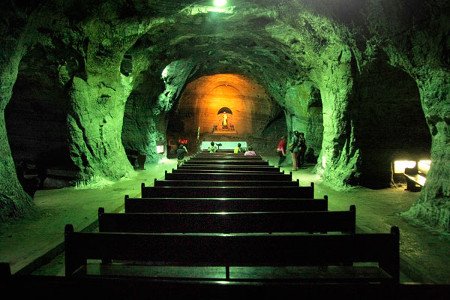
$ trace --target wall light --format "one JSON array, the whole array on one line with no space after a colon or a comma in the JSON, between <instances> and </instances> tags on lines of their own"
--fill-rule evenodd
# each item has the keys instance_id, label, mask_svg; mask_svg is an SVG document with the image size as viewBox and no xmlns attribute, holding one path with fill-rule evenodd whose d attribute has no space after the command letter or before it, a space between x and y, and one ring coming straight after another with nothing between
<instances>
[{"instance_id":1,"label":"wall light","mask_svg":"<svg viewBox=\"0 0 450 300\"><path fill-rule=\"evenodd\" d=\"M327 158L324 154L324 156L322 156L322 168L324 168L325 170L327 163Z\"/></svg>"},{"instance_id":2,"label":"wall light","mask_svg":"<svg viewBox=\"0 0 450 300\"><path fill-rule=\"evenodd\" d=\"M407 168L414 168L416 165L416 161L403 160L399 161L401 160L397 161L394 161L394 173L404 173L406 167Z\"/></svg>"},{"instance_id":3,"label":"wall light","mask_svg":"<svg viewBox=\"0 0 450 300\"><path fill-rule=\"evenodd\" d=\"M163 154L165 152L164 147L164 145L157 145L156 148L156 152L159 154Z\"/></svg>"},{"instance_id":4,"label":"wall light","mask_svg":"<svg viewBox=\"0 0 450 300\"><path fill-rule=\"evenodd\" d=\"M421 171L423 173L427 174L430 168L431 164L431 160L420 160L418 163L418 167L419 171Z\"/></svg>"},{"instance_id":5,"label":"wall light","mask_svg":"<svg viewBox=\"0 0 450 300\"><path fill-rule=\"evenodd\" d=\"M227 0L214 0L214 6L218 7L222 7L226 5L227 4Z\"/></svg>"}]
</instances>

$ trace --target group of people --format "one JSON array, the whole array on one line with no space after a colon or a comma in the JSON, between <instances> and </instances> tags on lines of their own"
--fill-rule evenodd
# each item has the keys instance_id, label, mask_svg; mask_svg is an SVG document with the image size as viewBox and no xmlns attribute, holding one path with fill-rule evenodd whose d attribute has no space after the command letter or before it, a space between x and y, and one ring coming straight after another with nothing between
<instances>
[{"instance_id":1,"label":"group of people","mask_svg":"<svg viewBox=\"0 0 450 300\"><path fill-rule=\"evenodd\" d=\"M279 157L278 166L281 166L286 159L287 151L291 152L292 162L292 170L295 171L299 169L305 162L306 144L306 140L303 132L294 131L291 142L287 144L286 136L282 136L279 141L277 147L277 152Z\"/></svg>"},{"instance_id":2,"label":"group of people","mask_svg":"<svg viewBox=\"0 0 450 300\"><path fill-rule=\"evenodd\" d=\"M246 150L242 147L241 143L238 143L236 147L233 150L234 154L244 153L244 156L255 156L257 155L255 151L252 146L249 146ZM218 151L218 148L216 144L215 144L213 140L208 148L208 152L210 153L214 153Z\"/></svg>"},{"instance_id":3,"label":"group of people","mask_svg":"<svg viewBox=\"0 0 450 300\"><path fill-rule=\"evenodd\" d=\"M279 157L278 166L279 168L286 159L288 151L291 153L292 161L292 170L295 171L305 164L306 140L303 132L300 132L296 130L293 134L291 141L288 145L287 141L286 136L282 136L279 141L277 145L277 152ZM234 154L244 153L244 156L255 156L257 155L255 151L251 145L245 150L239 142L234 149ZM185 156L188 152L187 148L184 144L180 143L176 151L178 164L177 162L178 167L183 163ZM208 148L208 153L213 153L217 152L219 148L213 140Z\"/></svg>"}]
</instances>

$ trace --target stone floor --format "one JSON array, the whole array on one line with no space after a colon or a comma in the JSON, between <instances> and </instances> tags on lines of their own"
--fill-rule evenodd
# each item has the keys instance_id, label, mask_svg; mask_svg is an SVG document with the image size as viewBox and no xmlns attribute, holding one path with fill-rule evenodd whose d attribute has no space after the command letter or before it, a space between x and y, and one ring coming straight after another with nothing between
<instances>
[{"instance_id":1,"label":"stone floor","mask_svg":"<svg viewBox=\"0 0 450 300\"><path fill-rule=\"evenodd\" d=\"M87 187L55 189L38 191L34 200L38 209L37 216L9 224L2 224L0 228L0 262L10 262L12 273L27 273L57 275L63 275L64 265L63 247L64 227L67 223L73 224L76 231L96 229L97 207L104 207L106 212L119 212L123 210L125 194L135 197L140 197L140 182L145 182L147 186L151 186L154 179L163 179L165 169L169 171L176 166L176 159L168 159L156 164L146 165L146 170L137 171L128 178L115 183L105 184L93 184ZM313 173L313 166L294 172L293 177L300 180L301 186L315 182L315 197L320 198L329 195L329 210L348 210L350 205L356 204L357 232L389 232L390 227L394 225L400 227L401 243L401 282L412 282L438 284L450 284L450 236L424 227L406 220L399 215L410 207L420 194L406 191L403 186L379 190L372 190L364 188L357 188L348 192L338 192L330 189L322 183L318 176ZM264 157L274 166L277 157ZM283 170L288 173L291 167L285 166Z\"/></svg>"}]
</instances>

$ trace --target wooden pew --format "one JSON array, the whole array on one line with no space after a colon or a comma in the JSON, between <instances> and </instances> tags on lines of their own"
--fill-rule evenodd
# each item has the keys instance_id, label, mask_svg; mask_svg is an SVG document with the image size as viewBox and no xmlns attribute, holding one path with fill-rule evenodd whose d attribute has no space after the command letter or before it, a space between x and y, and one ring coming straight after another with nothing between
<instances>
[{"instance_id":1,"label":"wooden pew","mask_svg":"<svg viewBox=\"0 0 450 300\"><path fill-rule=\"evenodd\" d=\"M136 276L163 277L192 277L193 269L183 274L179 273L163 275L168 266L205 267L225 267L225 275L222 280L238 281L267 280L283 280L303 282L315 282L352 283L359 282L389 284L399 284L399 229L393 226L390 233L362 234L284 234L210 234L198 233L186 234L152 233L74 232L73 225L69 224L65 226L65 273L67 277L76 276ZM159 261L162 265L153 276L151 271ZM377 263L373 266L349 264L353 263ZM209 278L213 274L201 273L202 279ZM110 265L92 260L113 261ZM248 267L253 267L248 273ZM132 270L137 267L138 272Z\"/></svg>"},{"instance_id":2,"label":"wooden pew","mask_svg":"<svg viewBox=\"0 0 450 300\"><path fill-rule=\"evenodd\" d=\"M220 159L214 160L205 160L195 159L191 159L186 161L183 165L210 165L214 166L221 165L240 165L261 166L269 166L269 162L262 160L250 160L252 161L246 160L224 160Z\"/></svg>"},{"instance_id":3,"label":"wooden pew","mask_svg":"<svg viewBox=\"0 0 450 300\"><path fill-rule=\"evenodd\" d=\"M256 161L260 161L264 159L260 156L259 155L255 156L247 156L232 154L228 155L209 155L197 156L193 156L189 157L192 159L207 160L239 160Z\"/></svg>"},{"instance_id":4,"label":"wooden pew","mask_svg":"<svg viewBox=\"0 0 450 300\"><path fill-rule=\"evenodd\" d=\"M311 233L318 232L322 233L331 232L355 233L356 209L353 204L348 211L330 211L258 212L225 212L167 213L105 213L104 208L99 208L98 215L99 232L111 232L172 233L187 233L191 232L202 233L254 233L259 232L263 233L284 232L306 232Z\"/></svg>"},{"instance_id":5,"label":"wooden pew","mask_svg":"<svg viewBox=\"0 0 450 300\"><path fill-rule=\"evenodd\" d=\"M233 150L223 151L221 150L213 153L209 153L209 151L200 151L194 154L196 156L244 156L244 153L239 153L235 154Z\"/></svg>"},{"instance_id":6,"label":"wooden pew","mask_svg":"<svg viewBox=\"0 0 450 300\"><path fill-rule=\"evenodd\" d=\"M197 164L199 165L193 164L189 165L183 164L176 169L179 170L208 170L217 172L218 171L242 171L265 172L279 172L281 171L279 167L277 167L266 165L267 166L261 165L227 165L221 164L223 165L205 164Z\"/></svg>"},{"instance_id":7,"label":"wooden pew","mask_svg":"<svg viewBox=\"0 0 450 300\"><path fill-rule=\"evenodd\" d=\"M299 180L293 181L280 181L274 180L270 181L256 180L166 180L162 180L154 179L154 187L161 186L299 186Z\"/></svg>"},{"instance_id":8,"label":"wooden pew","mask_svg":"<svg viewBox=\"0 0 450 300\"><path fill-rule=\"evenodd\" d=\"M260 156L248 156L238 155L218 156L213 156L205 155L203 156L191 156L191 158L189 159L196 160L237 160L256 161L260 161L264 159Z\"/></svg>"},{"instance_id":9,"label":"wooden pew","mask_svg":"<svg viewBox=\"0 0 450 300\"><path fill-rule=\"evenodd\" d=\"M258 172L236 173L218 173L204 172L186 173L182 172L174 173L169 173L165 170L165 179L168 180L245 180L278 181L292 181L292 173L289 174L269 172L263 173Z\"/></svg>"},{"instance_id":10,"label":"wooden pew","mask_svg":"<svg viewBox=\"0 0 450 300\"><path fill-rule=\"evenodd\" d=\"M166 198L130 198L127 194L125 197L125 213L140 213L163 212L232 212L283 211L328 211L328 196L325 195L323 199L281 198L260 198L256 199L252 198L177 198L170 197Z\"/></svg>"},{"instance_id":11,"label":"wooden pew","mask_svg":"<svg viewBox=\"0 0 450 300\"><path fill-rule=\"evenodd\" d=\"M184 186L170 187L146 187L144 182L141 185L141 198L169 197L206 198L220 197L233 198L238 198L244 195L248 198L314 198L314 184L312 181L310 186L289 186L251 187L247 186L213 187L188 187Z\"/></svg>"},{"instance_id":12,"label":"wooden pew","mask_svg":"<svg viewBox=\"0 0 450 300\"><path fill-rule=\"evenodd\" d=\"M247 170L239 169L230 169L220 168L222 169L214 168L201 168L203 169L197 168L183 168L181 167L177 169L172 169L172 173L238 173L251 175L264 174L270 173L279 174L283 174L280 170L279 168L275 168L275 167L265 169L253 170L249 170L247 167Z\"/></svg>"},{"instance_id":13,"label":"wooden pew","mask_svg":"<svg viewBox=\"0 0 450 300\"><path fill-rule=\"evenodd\" d=\"M419 283L381 284L364 283L360 282L336 284L337 283L307 282L273 281L228 281L225 285L222 280L202 280L164 279L136 277L80 277L72 276L68 277L47 275L9 274L3 277L0 283L0 288L4 295L13 295L18 299L88 299L92 298L103 299L129 299L131 294L136 299L148 299L150 295L154 300L209 299L224 300L249 298L264 299L291 299L294 294L296 299L327 299L331 297L338 299L355 299L376 300L385 299L408 300L423 299L446 300L450 292L450 285L446 284Z\"/></svg>"}]
</instances>

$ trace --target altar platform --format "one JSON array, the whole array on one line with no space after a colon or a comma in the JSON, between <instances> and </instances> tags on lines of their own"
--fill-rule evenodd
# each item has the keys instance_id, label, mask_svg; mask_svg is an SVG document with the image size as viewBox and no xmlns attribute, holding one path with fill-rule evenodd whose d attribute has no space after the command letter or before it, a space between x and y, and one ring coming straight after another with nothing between
<instances>
[{"instance_id":1,"label":"altar platform","mask_svg":"<svg viewBox=\"0 0 450 300\"><path fill-rule=\"evenodd\" d=\"M234 125L224 126L220 126L214 125L213 127L212 134L237 134L237 132L235 129Z\"/></svg>"},{"instance_id":2,"label":"altar platform","mask_svg":"<svg viewBox=\"0 0 450 300\"><path fill-rule=\"evenodd\" d=\"M203 140L200 146L200 150L208 150L208 148L211 144L211 143L213 140L215 144L219 146L219 150L233 150L236 146L237 148L237 144L240 143L242 148L245 149L247 148L247 142L245 141L221 141L211 139L211 140Z\"/></svg>"}]
</instances>

